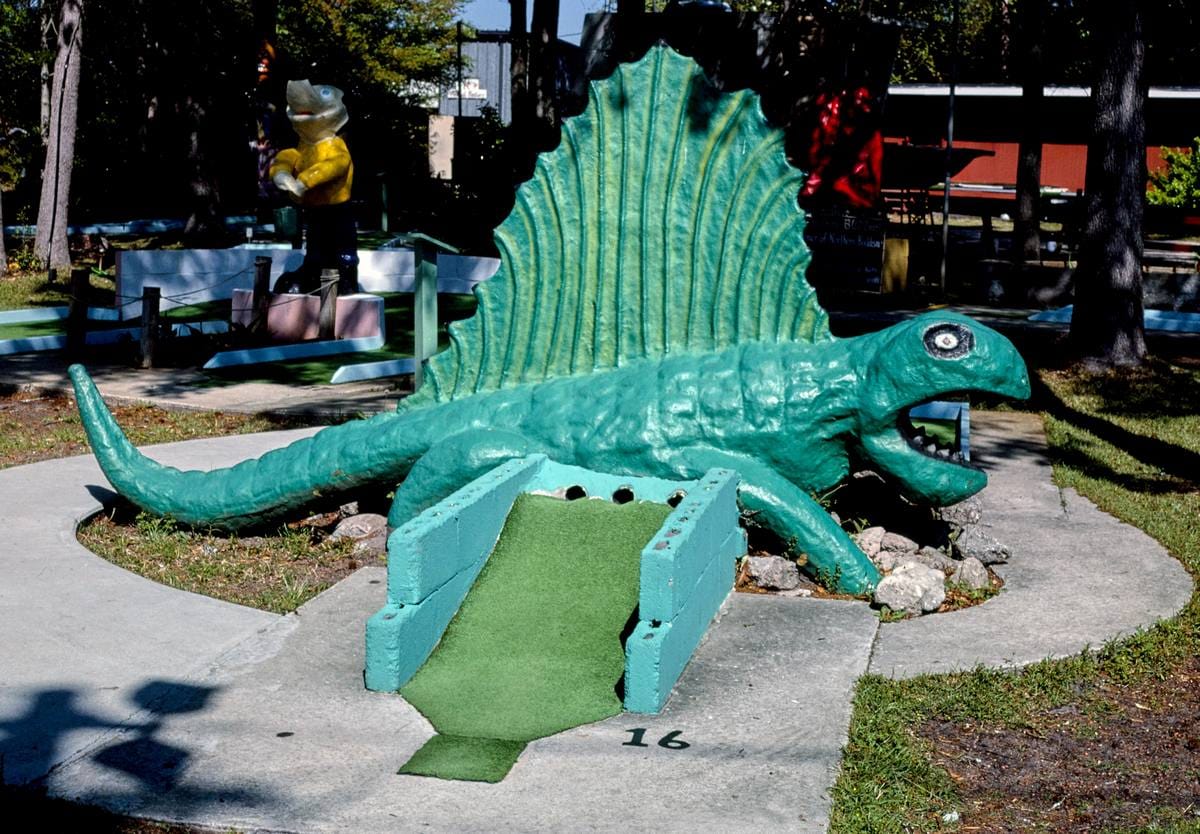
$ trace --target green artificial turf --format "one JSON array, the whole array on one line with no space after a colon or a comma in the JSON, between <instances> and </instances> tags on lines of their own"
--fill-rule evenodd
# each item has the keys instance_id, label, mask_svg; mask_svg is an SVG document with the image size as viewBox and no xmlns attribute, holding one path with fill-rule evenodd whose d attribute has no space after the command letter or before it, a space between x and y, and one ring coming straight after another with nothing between
<instances>
[{"instance_id":1,"label":"green artificial turf","mask_svg":"<svg viewBox=\"0 0 1200 834\"><path fill-rule=\"evenodd\" d=\"M621 635L638 603L640 551L666 520L670 507L649 503L614 504L598 500L564 501L544 496L522 495L517 499L492 554L429 661L400 692L441 732L408 762L401 772L494 783L505 776L526 742L621 713L623 706L616 689L625 668Z\"/></svg>"}]
</instances>

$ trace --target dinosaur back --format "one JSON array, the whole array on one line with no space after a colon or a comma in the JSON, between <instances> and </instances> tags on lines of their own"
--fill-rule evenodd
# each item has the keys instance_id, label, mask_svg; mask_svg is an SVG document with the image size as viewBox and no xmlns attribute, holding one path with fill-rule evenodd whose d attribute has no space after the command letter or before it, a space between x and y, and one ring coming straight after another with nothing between
<instances>
[{"instance_id":1,"label":"dinosaur back","mask_svg":"<svg viewBox=\"0 0 1200 834\"><path fill-rule=\"evenodd\" d=\"M804 175L785 160L783 131L767 126L756 94L749 91L719 94L693 61L660 44L637 63L621 65L609 79L591 82L587 110L563 124L560 146L538 158L533 178L520 186L513 211L494 233L502 264L493 277L475 289L479 304L475 317L450 326L451 348L428 361L428 384L414 402L453 399L488 390L618 367L634 359L715 350L750 341L815 341L829 338L826 318L803 274L810 256L802 237L804 217L795 200Z\"/></svg>"}]
</instances>

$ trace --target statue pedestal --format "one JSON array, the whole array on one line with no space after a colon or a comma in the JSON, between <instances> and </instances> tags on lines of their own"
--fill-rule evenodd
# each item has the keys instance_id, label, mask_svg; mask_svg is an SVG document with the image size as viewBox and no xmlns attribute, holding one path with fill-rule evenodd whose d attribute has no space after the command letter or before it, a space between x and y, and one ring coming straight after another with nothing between
<instances>
[{"instance_id":1,"label":"statue pedestal","mask_svg":"<svg viewBox=\"0 0 1200 834\"><path fill-rule=\"evenodd\" d=\"M318 339L320 298L316 296L280 294L272 297L269 305L266 330L272 339L292 342ZM337 298L335 339L384 337L384 300L378 295L360 293ZM250 327L254 313L251 289L235 289L232 294L232 324Z\"/></svg>"}]
</instances>

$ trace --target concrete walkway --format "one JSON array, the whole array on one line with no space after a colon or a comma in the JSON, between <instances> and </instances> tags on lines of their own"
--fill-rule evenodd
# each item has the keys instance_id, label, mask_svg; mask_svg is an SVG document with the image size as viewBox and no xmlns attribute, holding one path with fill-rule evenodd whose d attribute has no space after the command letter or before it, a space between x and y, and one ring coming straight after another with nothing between
<instances>
[{"instance_id":1,"label":"concrete walkway","mask_svg":"<svg viewBox=\"0 0 1200 834\"><path fill-rule=\"evenodd\" d=\"M261 382L216 383L212 377L197 369L134 369L129 366L86 361L84 363L104 398L113 406L147 402L167 409L218 411L304 417L323 421L393 410L401 396L408 392L409 378L391 378L339 385L297 385ZM0 356L0 389L71 393L72 388L67 372L68 362L58 351Z\"/></svg>"},{"instance_id":2,"label":"concrete walkway","mask_svg":"<svg viewBox=\"0 0 1200 834\"><path fill-rule=\"evenodd\" d=\"M0 498L9 527L0 548L0 749L7 783L43 780L53 795L99 804L122 812L224 828L296 831L515 830L825 831L855 681L867 670L898 676L984 665L1011 665L1080 651L1177 613L1191 595L1191 579L1176 562L1146 537L1050 484L1038 422L1026 415L979 415L974 424L977 451L993 478L983 496L986 521L1015 551L1002 595L975 609L880 627L871 609L859 603L736 594L692 661L662 716L624 715L532 743L505 782L493 786L395 775L399 765L433 733L426 721L398 696L368 693L361 684L364 623L386 596L383 569L362 570L288 616L271 615L165 588L114 567L85 551L73 538L74 525L109 495L104 480L89 457L0 470ZM152 449L153 457L173 465L206 468L253 456L304 433L278 433L175 444ZM674 730L689 748L662 748L656 741ZM636 728L643 728L646 747L629 746Z\"/></svg>"}]
</instances>

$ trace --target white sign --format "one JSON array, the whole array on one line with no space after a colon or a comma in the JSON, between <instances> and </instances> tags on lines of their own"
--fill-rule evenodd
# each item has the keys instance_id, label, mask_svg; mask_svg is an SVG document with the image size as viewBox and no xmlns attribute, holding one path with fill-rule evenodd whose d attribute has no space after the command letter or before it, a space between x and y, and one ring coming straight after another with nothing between
<instances>
[{"instance_id":1,"label":"white sign","mask_svg":"<svg viewBox=\"0 0 1200 834\"><path fill-rule=\"evenodd\" d=\"M480 87L480 79L476 78L463 78L461 85L461 98L464 100L487 100L488 96L487 90ZM459 99L459 87L456 85L450 88L446 94L447 98L455 100Z\"/></svg>"}]
</instances>

